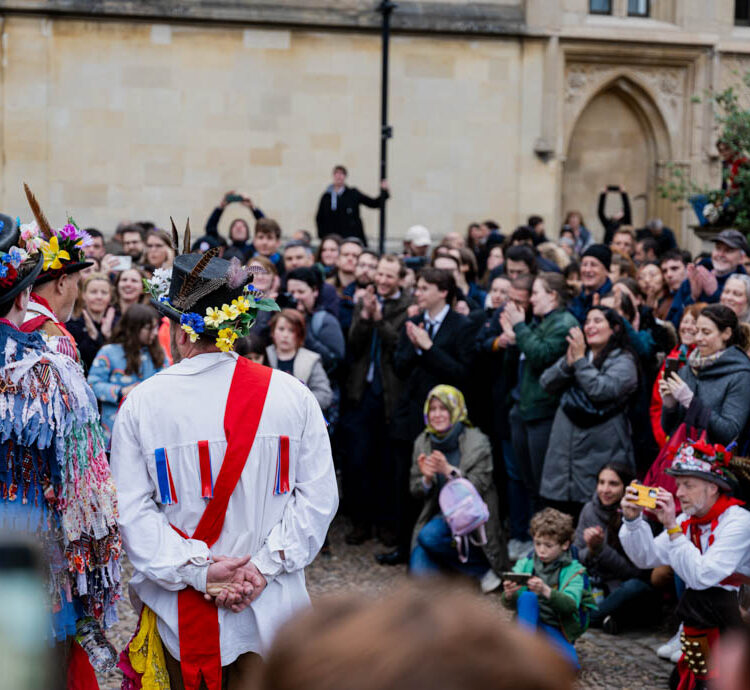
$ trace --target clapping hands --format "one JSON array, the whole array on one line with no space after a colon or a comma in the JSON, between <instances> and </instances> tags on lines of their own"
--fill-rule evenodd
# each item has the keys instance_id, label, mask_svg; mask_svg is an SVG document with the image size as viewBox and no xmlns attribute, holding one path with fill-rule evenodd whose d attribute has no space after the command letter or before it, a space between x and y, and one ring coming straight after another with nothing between
<instances>
[{"instance_id":1,"label":"clapping hands","mask_svg":"<svg viewBox=\"0 0 750 690\"><path fill-rule=\"evenodd\" d=\"M450 464L443 453L437 450L433 450L429 457L423 453L417 459L418 465L426 482L431 484L437 474L441 474L446 477L450 476L452 468Z\"/></svg>"},{"instance_id":2,"label":"clapping hands","mask_svg":"<svg viewBox=\"0 0 750 690\"><path fill-rule=\"evenodd\" d=\"M691 289L691 294L694 300L698 300L702 294L711 295L716 292L718 285L717 279L705 266L690 264L687 267L687 275Z\"/></svg>"},{"instance_id":3,"label":"clapping hands","mask_svg":"<svg viewBox=\"0 0 750 690\"><path fill-rule=\"evenodd\" d=\"M600 550L604 542L605 535L601 526L592 526L583 530L583 538L587 546L591 552L595 553Z\"/></svg>"},{"instance_id":4,"label":"clapping hands","mask_svg":"<svg viewBox=\"0 0 750 690\"><path fill-rule=\"evenodd\" d=\"M572 327L566 337L566 341L568 342L568 349L566 355L566 361L569 366L573 366L574 363L585 356L586 348L586 344L582 330L578 327Z\"/></svg>"},{"instance_id":5,"label":"clapping hands","mask_svg":"<svg viewBox=\"0 0 750 690\"><path fill-rule=\"evenodd\" d=\"M429 335L425 329L423 323L417 325L410 321L406 321L406 335L414 346L424 351L428 351L432 346L432 341Z\"/></svg>"}]
</instances>

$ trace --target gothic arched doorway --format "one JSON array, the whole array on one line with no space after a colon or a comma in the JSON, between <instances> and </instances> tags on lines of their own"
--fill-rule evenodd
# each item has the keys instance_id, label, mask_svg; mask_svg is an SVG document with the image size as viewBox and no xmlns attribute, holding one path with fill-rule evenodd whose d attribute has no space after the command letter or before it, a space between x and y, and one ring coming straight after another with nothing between
<instances>
[{"instance_id":1,"label":"gothic arched doorway","mask_svg":"<svg viewBox=\"0 0 750 690\"><path fill-rule=\"evenodd\" d=\"M669 159L666 129L659 113L647 94L628 79L621 77L600 90L588 103L579 116L570 136L564 168L562 198L563 217L568 210L575 209L581 211L585 222L598 242L603 237L603 228L597 217L597 204L600 192L608 185L622 185L627 191L630 199L633 223L636 228L644 226L648 218L663 210L658 198L657 163ZM620 197L614 193L608 197L607 215L613 215L620 207Z\"/></svg>"}]
</instances>

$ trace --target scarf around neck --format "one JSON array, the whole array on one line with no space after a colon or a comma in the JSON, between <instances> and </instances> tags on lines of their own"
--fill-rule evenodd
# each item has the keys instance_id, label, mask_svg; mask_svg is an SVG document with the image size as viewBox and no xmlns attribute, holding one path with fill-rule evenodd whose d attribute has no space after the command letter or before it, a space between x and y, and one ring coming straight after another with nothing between
<instances>
[{"instance_id":1,"label":"scarf around neck","mask_svg":"<svg viewBox=\"0 0 750 690\"><path fill-rule=\"evenodd\" d=\"M691 353L688 358L688 363L693 373L697 375L698 372L711 366L725 353L727 352L727 349L722 350L711 355L704 357L701 355L699 349L696 347Z\"/></svg>"},{"instance_id":2,"label":"scarf around neck","mask_svg":"<svg viewBox=\"0 0 750 690\"><path fill-rule=\"evenodd\" d=\"M713 532L718 524L719 517L730 507L736 505L744 505L744 502L722 493L707 514L701 517L693 516L683 522L681 526L684 534L689 537L701 553L702 551L700 540L700 526L710 524L710 531L708 542L709 548L714 542L714 536Z\"/></svg>"},{"instance_id":3,"label":"scarf around neck","mask_svg":"<svg viewBox=\"0 0 750 690\"><path fill-rule=\"evenodd\" d=\"M543 563L535 552L533 558L533 569L534 575L538 576L543 582L552 588L556 588L560 585L559 580L559 574L560 570L568 565L572 562L572 557L569 550L562 553L555 561L548 563Z\"/></svg>"}]
</instances>

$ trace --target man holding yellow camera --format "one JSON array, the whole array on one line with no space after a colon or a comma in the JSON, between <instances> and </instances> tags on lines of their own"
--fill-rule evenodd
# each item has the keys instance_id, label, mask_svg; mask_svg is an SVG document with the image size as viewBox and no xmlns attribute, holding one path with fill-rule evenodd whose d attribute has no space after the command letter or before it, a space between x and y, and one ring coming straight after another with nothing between
<instances>
[{"instance_id":1,"label":"man holding yellow camera","mask_svg":"<svg viewBox=\"0 0 750 690\"><path fill-rule=\"evenodd\" d=\"M738 597L739 586L750 579L750 515L731 494L736 481L727 468L732 454L722 446L699 441L685 443L678 449L668 473L676 477L676 496L681 503L682 513L676 517L674 496L659 487L653 512L665 529L655 539L642 514L644 507L637 487L629 486L621 503L624 520L618 536L628 557L640 568L650 568L668 564L685 583L686 589L678 604L677 613L683 623L682 648L683 654L676 671L679 675L679 689L702 689L717 670L708 668L710 649L725 630L741 625Z\"/></svg>"}]
</instances>

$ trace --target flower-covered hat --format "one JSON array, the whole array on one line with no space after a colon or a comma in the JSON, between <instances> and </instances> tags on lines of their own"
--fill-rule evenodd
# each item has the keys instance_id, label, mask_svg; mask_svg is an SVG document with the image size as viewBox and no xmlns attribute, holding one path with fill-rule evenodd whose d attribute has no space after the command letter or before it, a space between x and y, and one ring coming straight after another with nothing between
<instances>
[{"instance_id":1,"label":"flower-covered hat","mask_svg":"<svg viewBox=\"0 0 750 690\"><path fill-rule=\"evenodd\" d=\"M76 272L94 264L85 257L84 249L92 240L85 231L80 230L73 219L69 217L67 223L60 229L52 228L28 185L23 184L30 207L35 218L35 222L21 226L21 238L27 251L40 251L43 258L42 270L35 282L37 286L56 279L62 275Z\"/></svg>"},{"instance_id":2,"label":"flower-covered hat","mask_svg":"<svg viewBox=\"0 0 750 690\"><path fill-rule=\"evenodd\" d=\"M665 471L669 474L675 476L691 476L715 483L724 491L732 492L737 484L737 480L728 468L733 454L720 444L709 444L702 440L695 442L686 441L678 449L670 468Z\"/></svg>"},{"instance_id":3,"label":"flower-covered hat","mask_svg":"<svg viewBox=\"0 0 750 690\"><path fill-rule=\"evenodd\" d=\"M20 237L20 230L18 221L14 221L6 215L0 213L0 304L6 304L13 299L26 288L33 284L42 269L43 262L41 254L28 251L24 248L18 246Z\"/></svg>"},{"instance_id":4,"label":"flower-covered hat","mask_svg":"<svg viewBox=\"0 0 750 690\"><path fill-rule=\"evenodd\" d=\"M279 307L274 300L264 297L263 293L252 288L253 273L263 270L242 266L236 258L229 261L216 257L220 250L214 247L202 255L190 253L190 231L188 222L184 237L183 254L179 255L176 227L172 221L173 243L176 255L171 271L157 268L151 279L144 279L144 288L152 296L152 303L157 310L172 320L178 322L193 342L203 337L212 338L223 352L231 350L236 339L247 335L257 316L258 311L278 311Z\"/></svg>"}]
</instances>

